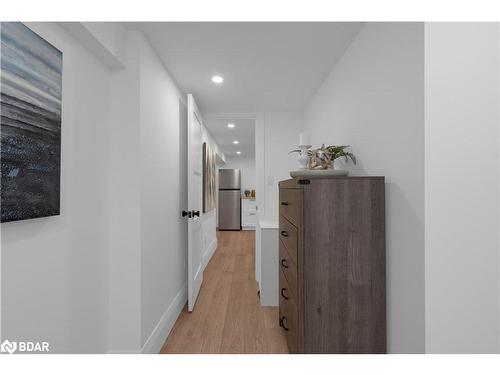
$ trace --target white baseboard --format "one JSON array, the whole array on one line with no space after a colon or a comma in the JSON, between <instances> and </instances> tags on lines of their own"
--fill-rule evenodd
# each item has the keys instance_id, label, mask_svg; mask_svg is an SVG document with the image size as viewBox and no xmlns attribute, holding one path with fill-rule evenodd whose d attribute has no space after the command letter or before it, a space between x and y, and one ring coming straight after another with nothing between
<instances>
[{"instance_id":1,"label":"white baseboard","mask_svg":"<svg viewBox=\"0 0 500 375\"><path fill-rule=\"evenodd\" d=\"M248 231L249 230L255 231L256 230L255 226L242 226L242 230Z\"/></svg>"},{"instance_id":2,"label":"white baseboard","mask_svg":"<svg viewBox=\"0 0 500 375\"><path fill-rule=\"evenodd\" d=\"M140 351L141 354L157 354L161 349L176 321L187 301L187 285L184 285L182 289L177 294L165 312ZM202 259L204 269L212 257L217 247L217 238L215 238L204 253ZM107 353L125 353L123 352L111 351ZM132 353L131 351L126 353Z\"/></svg>"},{"instance_id":3,"label":"white baseboard","mask_svg":"<svg viewBox=\"0 0 500 375\"><path fill-rule=\"evenodd\" d=\"M208 247L206 251L204 253L202 257L203 269L206 267L213 255L216 249L218 244L217 242L217 238L214 238L214 239Z\"/></svg>"},{"instance_id":4,"label":"white baseboard","mask_svg":"<svg viewBox=\"0 0 500 375\"><path fill-rule=\"evenodd\" d=\"M165 312L140 351L143 354L158 354L167 338L187 301L187 285L184 285L180 291L177 294Z\"/></svg>"}]
</instances>

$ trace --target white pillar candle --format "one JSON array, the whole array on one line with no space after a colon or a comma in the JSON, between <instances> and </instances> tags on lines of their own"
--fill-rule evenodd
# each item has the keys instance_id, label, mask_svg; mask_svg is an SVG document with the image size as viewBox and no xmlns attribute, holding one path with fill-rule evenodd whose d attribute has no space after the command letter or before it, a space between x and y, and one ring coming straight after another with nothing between
<instances>
[{"instance_id":1,"label":"white pillar candle","mask_svg":"<svg viewBox=\"0 0 500 375\"><path fill-rule=\"evenodd\" d=\"M302 132L301 134L300 132L299 145L300 146L309 146L311 145L311 141L310 134L306 132Z\"/></svg>"}]
</instances>

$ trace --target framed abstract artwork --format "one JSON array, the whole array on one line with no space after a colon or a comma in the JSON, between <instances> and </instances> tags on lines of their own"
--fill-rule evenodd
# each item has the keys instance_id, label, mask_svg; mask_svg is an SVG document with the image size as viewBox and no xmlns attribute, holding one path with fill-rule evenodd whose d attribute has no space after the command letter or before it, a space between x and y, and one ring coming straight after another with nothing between
<instances>
[{"instance_id":1,"label":"framed abstract artwork","mask_svg":"<svg viewBox=\"0 0 500 375\"><path fill-rule=\"evenodd\" d=\"M61 136L62 74L62 52L20 22L2 22L0 26L1 47L0 54L0 102L1 124L1 221L4 222L51 216L60 214L60 182Z\"/></svg>"},{"instance_id":2,"label":"framed abstract artwork","mask_svg":"<svg viewBox=\"0 0 500 375\"><path fill-rule=\"evenodd\" d=\"M215 153L206 142L203 145L203 212L205 213L210 211L215 208L216 190L216 157Z\"/></svg>"}]
</instances>

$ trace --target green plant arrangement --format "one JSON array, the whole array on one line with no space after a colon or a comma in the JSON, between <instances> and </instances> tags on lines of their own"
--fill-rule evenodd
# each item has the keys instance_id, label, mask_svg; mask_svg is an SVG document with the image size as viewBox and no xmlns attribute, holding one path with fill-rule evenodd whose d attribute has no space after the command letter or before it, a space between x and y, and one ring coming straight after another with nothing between
<instances>
[{"instance_id":1,"label":"green plant arrangement","mask_svg":"<svg viewBox=\"0 0 500 375\"><path fill-rule=\"evenodd\" d=\"M339 158L344 157L346 162L350 159L355 165L357 161L355 155L351 152L347 151L346 149L350 147L349 145L344 145L340 146L330 145L325 148L325 149L331 156L332 163L334 162L333 161Z\"/></svg>"},{"instance_id":2,"label":"green plant arrangement","mask_svg":"<svg viewBox=\"0 0 500 375\"><path fill-rule=\"evenodd\" d=\"M355 155L351 152L347 150L350 146L348 145L334 145L326 146L323 144L320 148L308 150L307 153L309 157L309 169L317 170L326 169L334 169L334 161L339 158L344 157L346 162L350 159L356 165L356 159ZM300 154L301 150L298 149L290 151L290 153L299 152Z\"/></svg>"}]
</instances>

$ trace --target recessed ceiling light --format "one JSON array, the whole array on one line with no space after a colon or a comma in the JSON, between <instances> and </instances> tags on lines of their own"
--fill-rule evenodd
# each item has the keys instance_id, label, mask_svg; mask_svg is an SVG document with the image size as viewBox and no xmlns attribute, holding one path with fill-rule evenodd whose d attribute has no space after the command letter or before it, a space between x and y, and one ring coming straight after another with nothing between
<instances>
[{"instance_id":1,"label":"recessed ceiling light","mask_svg":"<svg viewBox=\"0 0 500 375\"><path fill-rule=\"evenodd\" d=\"M234 124L230 123L226 126L229 128L233 128L236 126Z\"/></svg>"},{"instance_id":2,"label":"recessed ceiling light","mask_svg":"<svg viewBox=\"0 0 500 375\"><path fill-rule=\"evenodd\" d=\"M234 142L233 140L233 144L239 144L239 141L235 140Z\"/></svg>"},{"instance_id":3,"label":"recessed ceiling light","mask_svg":"<svg viewBox=\"0 0 500 375\"><path fill-rule=\"evenodd\" d=\"M241 154L241 151L237 151L236 154L239 154L237 155Z\"/></svg>"},{"instance_id":4,"label":"recessed ceiling light","mask_svg":"<svg viewBox=\"0 0 500 375\"><path fill-rule=\"evenodd\" d=\"M224 79L222 78L224 77L216 75L212 77L212 81L217 84L218 84L222 83Z\"/></svg>"}]
</instances>

